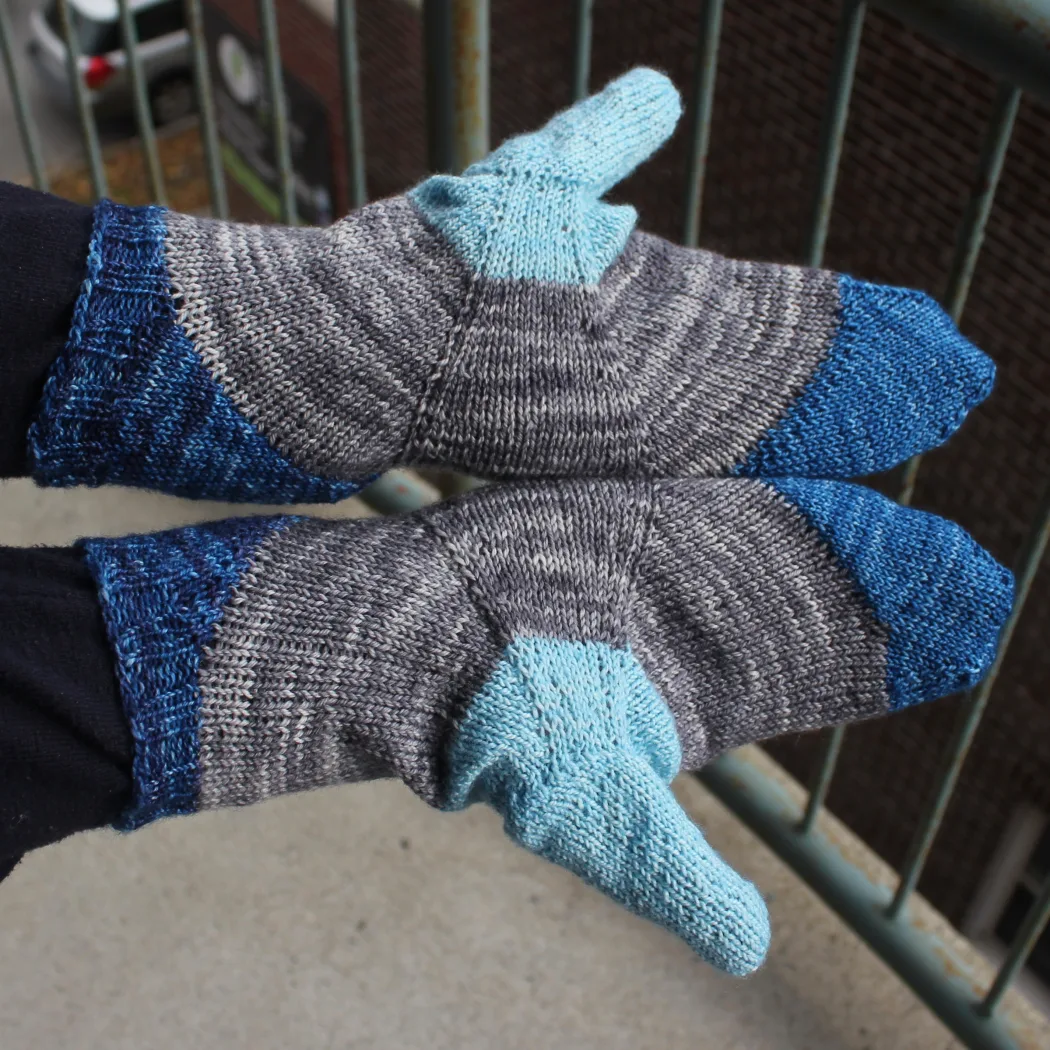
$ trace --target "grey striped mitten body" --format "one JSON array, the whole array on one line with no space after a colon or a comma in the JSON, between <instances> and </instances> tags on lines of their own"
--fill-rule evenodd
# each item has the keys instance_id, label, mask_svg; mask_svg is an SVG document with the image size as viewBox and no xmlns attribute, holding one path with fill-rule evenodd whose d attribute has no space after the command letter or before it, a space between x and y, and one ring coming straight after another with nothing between
<instances>
[{"instance_id":1,"label":"grey striped mitten body","mask_svg":"<svg viewBox=\"0 0 1050 1050\"><path fill-rule=\"evenodd\" d=\"M515 841L576 873L636 912L669 927L715 965L740 974L758 965L768 937L764 906L753 888L727 869L676 805L667 785L681 766L695 769L725 748L770 735L876 715L969 685L987 669L1010 599L1010 576L958 528L932 516L902 509L865 489L836 482L685 481L498 486L403 518L337 522L291 518L235 520L150 536L87 541L136 742L136 797L124 825L341 782L396 775L434 806L455 809L481 800L498 809Z\"/></svg>"},{"instance_id":2,"label":"grey striped mitten body","mask_svg":"<svg viewBox=\"0 0 1050 1050\"><path fill-rule=\"evenodd\" d=\"M87 277L66 351L50 377L31 439L35 476L44 483L130 483L191 495L275 503L342 499L375 473L397 464L451 465L487 477L858 476L881 470L945 440L990 389L995 369L927 296L818 270L730 260L636 232L634 209L602 203L601 196L668 138L680 112L678 94L662 74L637 69L530 135L512 139L461 177L433 176L404 196L373 204L324 230L249 226L103 203L98 206Z\"/></svg>"}]
</instances>

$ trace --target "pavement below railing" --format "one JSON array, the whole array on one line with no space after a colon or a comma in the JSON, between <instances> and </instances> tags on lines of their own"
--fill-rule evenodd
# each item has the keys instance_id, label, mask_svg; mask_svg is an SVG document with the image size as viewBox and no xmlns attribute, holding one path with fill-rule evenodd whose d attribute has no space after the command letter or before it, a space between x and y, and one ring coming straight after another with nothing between
<instances>
[{"instance_id":1,"label":"pavement below railing","mask_svg":"<svg viewBox=\"0 0 1050 1050\"><path fill-rule=\"evenodd\" d=\"M793 874L691 777L677 783L680 800L730 862L757 882L769 899L775 939L767 966L746 982L722 977L706 967L672 936L627 914L575 879L510 844L493 814L479 807L453 816L433 812L398 783L386 782L323 790L246 809L171 820L125 837L109 832L85 834L29 856L0 888L0 1028L3 1050L76 1046L78 1050L360 1048L479 1050L492 1047L693 1050L946 1050L960 1045L902 984ZM61 543L79 535L152 529L222 515L228 508L118 490L54 492L10 481L0 485L0 543ZM820 826L877 879L886 871L831 817ZM1050 1045L1050 1024L1013 995L1007 1008L1022 1012L1042 1045ZM333 513L363 513L351 500ZM927 921L946 926L931 910Z\"/></svg>"}]
</instances>

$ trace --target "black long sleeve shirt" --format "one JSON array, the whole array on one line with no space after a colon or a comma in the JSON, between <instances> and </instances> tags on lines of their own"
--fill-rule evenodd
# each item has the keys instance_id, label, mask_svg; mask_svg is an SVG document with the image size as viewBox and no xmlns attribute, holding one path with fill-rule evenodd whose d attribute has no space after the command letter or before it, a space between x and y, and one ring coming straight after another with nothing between
<instances>
[{"instance_id":1,"label":"black long sleeve shirt","mask_svg":"<svg viewBox=\"0 0 1050 1050\"><path fill-rule=\"evenodd\" d=\"M10 872L25 851L53 842L75 832L112 823L130 797L133 743L120 699L115 670L93 581L78 549L0 548L0 879ZM62 350L85 269L92 224L91 209L21 187L0 182L0 479L27 475L27 434L51 364ZM0 488L0 514L4 511L4 492Z\"/></svg>"}]
</instances>

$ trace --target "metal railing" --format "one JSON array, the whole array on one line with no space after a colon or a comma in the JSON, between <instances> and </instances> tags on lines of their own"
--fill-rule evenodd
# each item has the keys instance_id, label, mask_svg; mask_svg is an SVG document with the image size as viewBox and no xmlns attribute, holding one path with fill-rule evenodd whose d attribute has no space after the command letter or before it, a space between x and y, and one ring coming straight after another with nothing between
<instances>
[{"instance_id":1,"label":"metal railing","mask_svg":"<svg viewBox=\"0 0 1050 1050\"><path fill-rule=\"evenodd\" d=\"M908 907L996 681L1050 535L1050 483L1033 519L1017 566L1018 594L990 675L966 697L937 782L912 841L894 894L876 885L843 857L818 830L818 820L841 753L844 728L831 733L802 813L765 775L739 755L723 756L699 774L704 784L788 863L879 954L969 1048L1008 1050L1031 1045L1009 1017L996 1010L1050 918L1050 878L1039 894L990 986L980 991L958 975L950 949L910 921ZM956 321L962 314L1023 89L1050 99L1050 0L876 0L874 5L933 37L1001 80L945 285L944 305ZM431 170L458 171L488 152L488 0L424 0L423 19L428 155ZM803 257L812 266L820 265L832 216L836 181L867 6L860 0L844 0L819 147L818 187ZM683 242L693 246L699 242L723 0L704 0L689 118L690 141ZM342 117L349 202L356 208L367 201L355 0L336 0L336 27L343 95ZM266 81L273 104L271 133L278 177L280 218L296 222L295 184L284 93L275 0L257 0ZM229 209L199 0L184 0L190 33L204 156L213 214L225 218ZM165 201L164 179L128 1L118 0L136 121L153 198ZM59 0L60 20L69 55L69 72L94 193L105 195L106 179L94 113L78 67L77 44L68 0ZM40 189L48 188L38 135L17 70L5 0L0 0L0 52L32 181ZM412 509L434 498L434 489L399 470L373 483L364 496L384 513ZM589 89L594 0L575 0L574 68L566 71L577 99ZM920 463L918 456L905 467L899 499L911 500Z\"/></svg>"}]
</instances>

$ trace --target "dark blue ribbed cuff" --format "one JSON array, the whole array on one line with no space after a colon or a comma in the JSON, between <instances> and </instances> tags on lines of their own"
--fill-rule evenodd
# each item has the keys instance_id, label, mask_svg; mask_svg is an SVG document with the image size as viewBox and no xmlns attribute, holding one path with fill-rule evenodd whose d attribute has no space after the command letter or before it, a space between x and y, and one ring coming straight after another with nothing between
<instances>
[{"instance_id":1,"label":"dark blue ribbed cuff","mask_svg":"<svg viewBox=\"0 0 1050 1050\"><path fill-rule=\"evenodd\" d=\"M299 519L289 516L236 519L142 536L81 541L88 565L94 577L116 665L122 699L135 744L133 767L134 794L132 802L116 826L130 831L161 817L195 812L199 781L200 669L202 656L232 594L265 538Z\"/></svg>"},{"instance_id":2,"label":"dark blue ribbed cuff","mask_svg":"<svg viewBox=\"0 0 1050 1050\"><path fill-rule=\"evenodd\" d=\"M53 367L28 441L33 477L41 484L58 486L116 484L155 489L192 498L279 503L335 502L359 491L362 482L331 481L306 473L282 456L239 411L208 370L178 322L166 264L166 209L154 206L135 208L104 201L97 204L85 280L77 302L67 347Z\"/></svg>"}]
</instances>

